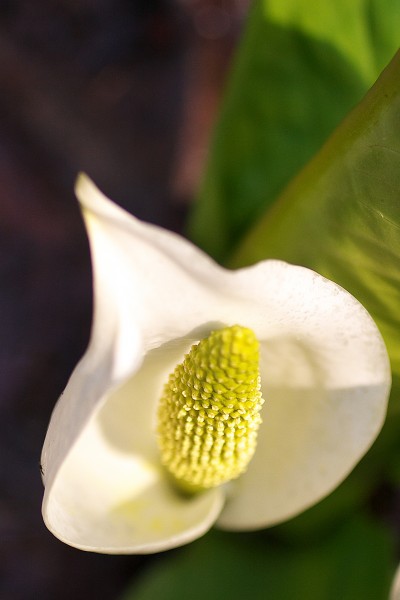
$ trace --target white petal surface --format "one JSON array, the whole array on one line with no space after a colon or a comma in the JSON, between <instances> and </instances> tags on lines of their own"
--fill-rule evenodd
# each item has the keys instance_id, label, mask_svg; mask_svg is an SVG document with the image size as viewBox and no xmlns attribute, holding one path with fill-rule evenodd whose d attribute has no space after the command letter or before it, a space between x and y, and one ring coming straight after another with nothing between
<instances>
[{"instance_id":1,"label":"white petal surface","mask_svg":"<svg viewBox=\"0 0 400 600\"><path fill-rule=\"evenodd\" d=\"M177 495L171 488L159 463L154 427L154 413L164 382L191 345L220 326L239 324L253 329L262 345L262 381L266 402L257 450L247 473L231 486L233 493L220 518L220 526L231 528L261 527L296 514L329 492L344 477L371 444L381 426L385 413L390 377L386 353L380 335L367 313L350 295L313 272L278 261L267 261L235 273L221 268L199 250L173 233L142 223L106 199L86 177L79 178L77 189L89 235L93 262L95 303L91 342L54 411L45 442L42 459L46 489L43 507L45 521L54 534L73 546L103 552L152 552L182 544L204 533L216 519L222 507L224 489L217 489L189 500Z\"/></svg>"},{"instance_id":2,"label":"white petal surface","mask_svg":"<svg viewBox=\"0 0 400 600\"><path fill-rule=\"evenodd\" d=\"M247 471L232 487L232 493L218 522L222 528L248 530L272 525L296 515L329 493L341 482L369 448L383 425L390 388L390 367L384 343L373 321L363 307L350 295L341 288L309 270L289 266L286 272L280 268L275 274L270 271L275 305L270 307L269 317L275 323L262 333L263 307L268 305L272 286L266 282L263 290L262 264L253 269L260 270L259 305L253 310L250 324L259 334L262 341L261 368L263 395L266 400L256 453ZM243 271L238 277L246 275Z\"/></svg>"},{"instance_id":3,"label":"white petal surface","mask_svg":"<svg viewBox=\"0 0 400 600\"><path fill-rule=\"evenodd\" d=\"M46 523L56 536L71 545L87 550L110 553L139 553L156 552L186 543L199 537L212 526L222 508L223 492L217 489L189 500L176 494L159 462L154 431L154 410L162 385L188 345L188 341L182 340L171 347L158 349L149 353L137 374L108 395L105 401L92 417L62 463L53 483L45 497L44 512ZM68 387L63 397L68 397Z\"/></svg>"},{"instance_id":4,"label":"white petal surface","mask_svg":"<svg viewBox=\"0 0 400 600\"><path fill-rule=\"evenodd\" d=\"M219 283L219 269L203 254L177 236L138 221L103 197L87 179L82 178L78 187L91 246L94 276L94 316L90 345L58 403L52 416L42 454L45 488L43 514L50 531L72 545L111 552L148 551L183 543L207 530L215 519L221 507L222 492L217 490L189 502L173 494L160 472L158 457L155 461L155 434L151 419L144 419L142 413L151 414L169 373L191 344L210 332L210 325L206 324L208 290L202 288L202 280L175 260L175 255L197 265L199 271L209 269L211 282ZM147 375L145 392L132 398L132 439L149 442L146 447L140 444L129 452L131 479L127 484L125 471L116 469L119 462L113 453L115 449L98 426L100 405L109 403L120 394L119 385L146 372L146 362L141 368L141 363L152 349L172 341L179 352L169 349L166 354L168 366L154 369ZM131 522L136 514L136 527L125 528L131 537L130 542L121 538L116 522L122 513L112 513L114 506L136 496L150 464L152 473L157 473L158 480L151 488L153 510L162 518L163 510L168 511L163 523L174 522L172 514L179 515L180 529L176 524L173 535L169 529L160 527L157 536L144 526L146 516L138 511L130 513ZM101 454L103 462L108 451L114 469L102 469L96 456ZM139 535L140 526L148 536L147 541ZM190 341L176 342L185 335ZM116 484L115 477L119 477L120 484Z\"/></svg>"}]
</instances>

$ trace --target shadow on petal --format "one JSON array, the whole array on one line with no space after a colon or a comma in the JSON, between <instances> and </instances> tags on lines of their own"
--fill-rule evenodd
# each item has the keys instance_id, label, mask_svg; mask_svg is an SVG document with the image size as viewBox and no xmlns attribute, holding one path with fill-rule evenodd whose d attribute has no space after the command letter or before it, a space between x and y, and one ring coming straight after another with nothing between
<instances>
[{"instance_id":1,"label":"shadow on petal","mask_svg":"<svg viewBox=\"0 0 400 600\"><path fill-rule=\"evenodd\" d=\"M330 361L326 361L321 349L321 361L317 352L299 340L289 339L269 340L267 349L263 351L262 377L265 402L262 414L263 422L260 428L256 452L246 472L231 487L232 493L218 522L221 528L243 530L256 529L272 525L294 516L326 496L346 477L372 444L380 430L386 414L386 402L391 384L383 371L369 376L370 381L354 367L349 354L339 356L340 361L348 359L347 369L339 368L336 387L332 372L336 367L336 356Z\"/></svg>"},{"instance_id":2,"label":"shadow on petal","mask_svg":"<svg viewBox=\"0 0 400 600\"><path fill-rule=\"evenodd\" d=\"M192 345L208 335L211 331L222 327L221 323L211 322L198 327L190 332L186 336L172 340L147 353L140 370L108 397L95 418L108 444L126 453L137 453L142 454L158 463L159 459L158 448L156 442L156 413L158 402L161 397L164 386L177 364L183 361L184 356L189 350Z\"/></svg>"}]
</instances>

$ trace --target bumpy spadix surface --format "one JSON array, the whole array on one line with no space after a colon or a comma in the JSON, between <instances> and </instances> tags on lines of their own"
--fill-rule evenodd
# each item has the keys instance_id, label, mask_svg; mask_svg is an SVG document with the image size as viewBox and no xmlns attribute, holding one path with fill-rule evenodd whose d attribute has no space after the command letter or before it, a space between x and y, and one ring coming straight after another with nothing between
<instances>
[{"instance_id":1,"label":"bumpy spadix surface","mask_svg":"<svg viewBox=\"0 0 400 600\"><path fill-rule=\"evenodd\" d=\"M182 363L177 366L165 386L158 410L158 431L162 462L184 490L193 491L210 488L235 478L244 472L256 448L257 431L261 422L260 411L263 401L260 390L259 357L259 344L252 330L236 325L210 333L209 337L192 347Z\"/></svg>"}]
</instances>

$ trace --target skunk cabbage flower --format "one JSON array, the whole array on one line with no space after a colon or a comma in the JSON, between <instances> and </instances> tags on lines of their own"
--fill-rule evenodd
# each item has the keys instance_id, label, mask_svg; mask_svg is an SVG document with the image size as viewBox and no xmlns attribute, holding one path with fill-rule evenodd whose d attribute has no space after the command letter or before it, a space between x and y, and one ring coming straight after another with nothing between
<instances>
[{"instance_id":1,"label":"skunk cabbage flower","mask_svg":"<svg viewBox=\"0 0 400 600\"><path fill-rule=\"evenodd\" d=\"M87 177L80 175L76 186L91 246L94 278L94 314L90 343L54 410L44 445L42 463L45 492L42 510L47 527L62 541L81 549L107 553L151 553L182 545L204 534L213 524L228 530L250 530L263 528L293 517L327 495L344 479L374 441L384 421L390 384L389 362L381 336L366 310L342 288L307 269L271 259L237 271L225 270L180 236L151 225L142 223L104 197Z\"/></svg>"}]
</instances>

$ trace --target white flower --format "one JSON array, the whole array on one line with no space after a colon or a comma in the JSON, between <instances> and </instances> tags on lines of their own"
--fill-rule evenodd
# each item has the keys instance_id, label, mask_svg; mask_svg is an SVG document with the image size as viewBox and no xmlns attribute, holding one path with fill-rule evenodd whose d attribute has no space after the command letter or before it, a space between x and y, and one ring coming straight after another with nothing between
<instances>
[{"instance_id":1,"label":"white flower","mask_svg":"<svg viewBox=\"0 0 400 600\"><path fill-rule=\"evenodd\" d=\"M180 236L151 225L142 223L105 198L87 177L79 176L77 190L91 246L94 276L94 315L90 344L54 410L44 445L42 460L45 486L43 513L47 527L62 541L82 549L108 553L150 553L182 545L204 534L213 524L229 530L251 530L275 524L298 514L328 494L343 480L375 440L384 420L390 385L390 369L386 350L377 328L364 308L346 291L310 270L271 259L238 271L225 270ZM212 330L236 324L253 329L261 345L261 386L265 400L255 453L245 473L233 481L192 496L182 495L174 488L159 458L154 419L164 384L191 345L208 336Z\"/></svg>"}]
</instances>

